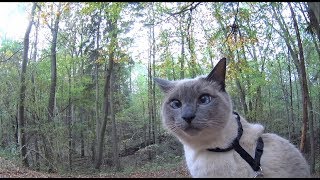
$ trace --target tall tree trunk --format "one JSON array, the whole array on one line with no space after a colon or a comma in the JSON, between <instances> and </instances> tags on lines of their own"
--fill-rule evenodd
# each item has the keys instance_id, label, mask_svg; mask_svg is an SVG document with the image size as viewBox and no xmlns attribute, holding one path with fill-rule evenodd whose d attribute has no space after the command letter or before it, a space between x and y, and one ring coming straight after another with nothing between
<instances>
[{"instance_id":1,"label":"tall tree trunk","mask_svg":"<svg viewBox=\"0 0 320 180\"><path fill-rule=\"evenodd\" d=\"M290 53L288 49L288 64L289 80L289 87L290 91L289 89L290 107L289 105L290 109L290 128L291 140L294 140L295 134L294 135L295 131L294 114L293 111L293 93L292 84L291 75L292 77L291 71L291 67L290 63L291 65L289 54Z\"/></svg>"},{"instance_id":2,"label":"tall tree trunk","mask_svg":"<svg viewBox=\"0 0 320 180\"><path fill-rule=\"evenodd\" d=\"M304 82L305 70L303 72L301 64L301 59L299 60L298 56L299 52L296 52L293 41L288 31L288 29L281 15L281 13L277 13L274 6L272 6L273 12L274 10L275 17L279 24L281 29L282 29L283 34L280 34L284 39L287 46L291 55L297 70L299 79L301 85L301 89L303 105L303 115L301 133L300 147L300 151L304 152L306 137L307 126L308 118L307 106L307 102L305 98L305 91L306 83ZM303 67L304 65L304 60L303 62ZM299 50L301 50L300 47ZM277 15L279 14L280 16Z\"/></svg>"},{"instance_id":3,"label":"tall tree trunk","mask_svg":"<svg viewBox=\"0 0 320 180\"><path fill-rule=\"evenodd\" d=\"M301 93L300 90L302 89L299 89L299 85L298 83L294 83L295 85L295 92L296 92L295 94L297 101L296 105L297 107L296 115L298 123L299 122L303 120L299 117L301 117L301 112L302 112L301 108L300 104L301 105L302 100L300 101L301 96L300 93ZM300 80L296 73L293 73L294 81L295 82L299 82L300 84L300 81L298 80ZM300 131L298 132L298 128L296 131L297 131L296 134L297 132L297 136L298 138L298 133L299 133L301 133Z\"/></svg>"},{"instance_id":4,"label":"tall tree trunk","mask_svg":"<svg viewBox=\"0 0 320 180\"><path fill-rule=\"evenodd\" d=\"M84 134L84 129L81 129L80 136L80 142L81 140L80 144L81 143L80 147L81 149L80 155L83 159L85 156L85 146L84 137L85 139ZM83 108L80 107L79 109L81 116L80 114L80 121L83 125L85 123L85 119L84 116L81 115L84 114L84 112ZM87 126L90 127L90 125Z\"/></svg>"},{"instance_id":5,"label":"tall tree trunk","mask_svg":"<svg viewBox=\"0 0 320 180\"><path fill-rule=\"evenodd\" d=\"M118 146L118 142L117 129L115 117L114 94L116 92L114 87L115 83L115 75L114 71L111 71L110 74L110 114L112 125L112 144L113 162L114 167L115 165L116 171L119 171L120 169L120 163Z\"/></svg>"},{"instance_id":6,"label":"tall tree trunk","mask_svg":"<svg viewBox=\"0 0 320 180\"><path fill-rule=\"evenodd\" d=\"M308 103L310 106L309 107L311 110L312 106L309 96L309 92L308 89L305 64L303 48L297 21L295 15L294 11L289 1L288 3L291 13L296 34L298 43L300 62L300 71L302 79L302 87L303 107L303 122L304 126L303 127L302 132L305 132L307 127L308 119ZM310 137L309 135L310 141L310 167L311 173L315 173L315 161L314 142L313 118L313 114L311 119L311 116L309 119L309 125ZM301 138L300 150L304 152L305 146L305 139L304 141L302 140L306 138L306 133L303 133L302 136L305 136Z\"/></svg>"},{"instance_id":7,"label":"tall tree trunk","mask_svg":"<svg viewBox=\"0 0 320 180\"><path fill-rule=\"evenodd\" d=\"M50 57L51 61L51 81L49 98L48 105L48 121L50 125L54 120L54 116L55 98L56 91L57 77L57 65L56 60L57 62L56 55L57 38L58 34L61 10L61 3L58 4L58 9L53 22L53 27L49 26L51 30L52 38L51 47L50 49L51 53ZM45 157L47 160L48 172L52 172L56 171L54 167L53 166L53 153L51 143L51 138L50 136L46 138L44 136L44 142L45 142L44 146L45 150Z\"/></svg>"},{"instance_id":8,"label":"tall tree trunk","mask_svg":"<svg viewBox=\"0 0 320 180\"><path fill-rule=\"evenodd\" d=\"M96 128L96 132L99 132L99 128L101 127L101 121L99 115L99 65L98 58L99 60L100 36L100 26L102 18L101 19L101 14L102 10L100 8L99 12L97 28L96 37L96 49L93 53L93 58L95 69L95 112ZM96 139L95 137L93 145L94 143L95 145L98 140L98 135L99 134L95 133ZM94 147L93 156L94 158L97 150Z\"/></svg>"},{"instance_id":9,"label":"tall tree trunk","mask_svg":"<svg viewBox=\"0 0 320 180\"><path fill-rule=\"evenodd\" d=\"M152 137L152 126L153 122L152 107L152 42L153 44L152 37L152 33L151 28L150 26L149 33L149 50L148 67L148 102L147 100L148 106L148 138L147 145L151 145L153 140ZM149 150L148 153L148 159L151 160L151 154Z\"/></svg>"},{"instance_id":10,"label":"tall tree trunk","mask_svg":"<svg viewBox=\"0 0 320 180\"><path fill-rule=\"evenodd\" d=\"M271 95L271 90L269 86L268 91L268 100L269 114L267 119L273 119L272 112L271 100L272 96Z\"/></svg>"},{"instance_id":11,"label":"tall tree trunk","mask_svg":"<svg viewBox=\"0 0 320 180\"><path fill-rule=\"evenodd\" d=\"M72 169L72 131L71 127L72 121L72 113L71 96L71 67L69 67L68 70L68 92L69 96L68 101L67 120L68 136L68 154L69 166L70 172Z\"/></svg>"},{"instance_id":12,"label":"tall tree trunk","mask_svg":"<svg viewBox=\"0 0 320 180\"><path fill-rule=\"evenodd\" d=\"M152 92L152 116L153 122L152 126L153 132L153 143L157 144L157 130L156 126L157 122L156 113L156 102L155 89L155 84L153 80L151 78ZM155 27L153 24L152 29L152 71L153 69L152 76L155 77L156 77L155 71L156 67L155 63L156 61L156 48L155 31ZM154 19L155 15L154 8L154 3L152 6L152 19L153 23L155 21Z\"/></svg>"},{"instance_id":13,"label":"tall tree trunk","mask_svg":"<svg viewBox=\"0 0 320 180\"><path fill-rule=\"evenodd\" d=\"M285 84L282 77L283 77L281 65L280 60L278 60L279 73L280 83L284 98L286 111L287 117L287 127L288 139L291 140L291 136L290 125L291 125L290 120L289 105L289 101L287 89L286 90Z\"/></svg>"},{"instance_id":14,"label":"tall tree trunk","mask_svg":"<svg viewBox=\"0 0 320 180\"><path fill-rule=\"evenodd\" d=\"M35 152L36 150L35 157L35 170L40 171L40 157L39 140L39 132L40 128L38 124L40 124L39 121L39 120L36 116L37 111L34 111L32 114L32 118L38 128L37 127L34 140ZM40 16L38 16L37 21L35 24L35 37L33 55L32 60L33 58L33 62L37 62L37 50L38 40L39 26ZM35 69L33 69L32 72L31 76L32 90L32 97L33 103L35 106L36 102L36 92L35 73ZM38 14L40 14L40 11L38 11ZM38 122L36 121L37 119L38 121Z\"/></svg>"},{"instance_id":15,"label":"tall tree trunk","mask_svg":"<svg viewBox=\"0 0 320 180\"><path fill-rule=\"evenodd\" d=\"M179 29L181 37L181 51L180 66L180 79L184 79L185 77L184 71L185 55L185 46L184 48L185 42L185 37L182 27L183 27L182 22L182 18L184 18L184 14L181 18L181 20L179 22Z\"/></svg>"},{"instance_id":16,"label":"tall tree trunk","mask_svg":"<svg viewBox=\"0 0 320 180\"><path fill-rule=\"evenodd\" d=\"M51 81L49 98L48 109L48 121L50 122L54 120L54 112L55 100L56 88L57 78L56 53L57 40L59 25L60 18L60 14L58 12L57 14L54 22L54 26L52 27L51 28L52 37L51 48L50 47L51 53L50 57L51 59ZM59 10L61 5L59 2Z\"/></svg>"},{"instance_id":17,"label":"tall tree trunk","mask_svg":"<svg viewBox=\"0 0 320 180\"><path fill-rule=\"evenodd\" d=\"M29 167L29 164L27 156L27 147L25 131L25 121L26 121L24 116L25 106L26 86L25 78L28 60L29 42L29 37L31 30L33 22L33 18L35 13L36 5L34 1L32 8L31 15L32 13L31 19L29 22L24 38L24 45L23 58L21 71L21 75L20 84L21 82L20 89L19 108L18 117L18 121L19 139L20 151L22 158L22 162L24 166Z\"/></svg>"},{"instance_id":18,"label":"tall tree trunk","mask_svg":"<svg viewBox=\"0 0 320 180\"><path fill-rule=\"evenodd\" d=\"M112 70L113 72L114 61L115 51L114 53L114 48L116 44L117 38L117 20L113 21L109 21L108 23L110 28L111 38L110 44L108 50L109 48L109 63L108 68L106 72L105 84L104 89L104 115L103 120L101 124L101 127L97 133L98 135L97 149L95 161L95 168L99 170L102 162L103 154L104 139L106 127L106 125L109 113L109 106L110 82L110 77Z\"/></svg>"},{"instance_id":19,"label":"tall tree trunk","mask_svg":"<svg viewBox=\"0 0 320 180\"><path fill-rule=\"evenodd\" d=\"M196 61L196 57L194 44L194 40L193 33L191 27L191 19L192 21L191 11L188 18L188 26L187 30L188 36L187 34L186 39L188 44L188 48L190 55L190 61L188 63L189 69L191 72L191 78L194 78L196 76L197 72Z\"/></svg>"}]
</instances>

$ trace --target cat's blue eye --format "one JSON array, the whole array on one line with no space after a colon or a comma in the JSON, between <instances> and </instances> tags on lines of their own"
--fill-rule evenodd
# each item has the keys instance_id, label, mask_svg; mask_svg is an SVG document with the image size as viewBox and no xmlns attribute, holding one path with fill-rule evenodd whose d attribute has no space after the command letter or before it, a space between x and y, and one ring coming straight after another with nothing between
<instances>
[{"instance_id":1,"label":"cat's blue eye","mask_svg":"<svg viewBox=\"0 0 320 180\"><path fill-rule=\"evenodd\" d=\"M182 105L182 104L179 100L173 99L172 101L171 99L170 105L173 109L177 109L181 107Z\"/></svg>"},{"instance_id":2,"label":"cat's blue eye","mask_svg":"<svg viewBox=\"0 0 320 180\"><path fill-rule=\"evenodd\" d=\"M206 104L210 103L212 99L213 98L209 95L206 94L202 95L199 97L199 104L205 105Z\"/></svg>"}]
</instances>

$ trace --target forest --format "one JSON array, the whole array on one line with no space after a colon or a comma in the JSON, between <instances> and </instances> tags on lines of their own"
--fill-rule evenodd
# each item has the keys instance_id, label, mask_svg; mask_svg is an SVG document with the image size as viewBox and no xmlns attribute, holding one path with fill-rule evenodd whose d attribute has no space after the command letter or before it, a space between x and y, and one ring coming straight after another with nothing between
<instances>
[{"instance_id":1,"label":"forest","mask_svg":"<svg viewBox=\"0 0 320 180\"><path fill-rule=\"evenodd\" d=\"M184 162L182 145L163 128L160 113L163 95L153 80L153 76L173 80L191 78L209 73L218 61L223 57L227 58L226 88L233 101L234 110L253 123L259 123L265 126L265 132L275 133L289 140L301 151L308 161L312 174L320 175L320 3L314 2L29 2L22 3L28 16L23 38L16 40L0 35L0 157L11 159L22 166L39 172L58 173L108 173L131 172L141 169L148 171L156 171L161 167L174 168Z\"/></svg>"}]
</instances>

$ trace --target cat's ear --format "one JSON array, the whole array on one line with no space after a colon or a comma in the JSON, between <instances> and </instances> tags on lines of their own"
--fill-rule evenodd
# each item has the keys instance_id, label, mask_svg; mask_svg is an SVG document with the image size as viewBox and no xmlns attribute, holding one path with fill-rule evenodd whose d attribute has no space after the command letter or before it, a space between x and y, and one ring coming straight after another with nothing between
<instances>
[{"instance_id":1,"label":"cat's ear","mask_svg":"<svg viewBox=\"0 0 320 180\"><path fill-rule=\"evenodd\" d=\"M174 87L174 85L171 81L159 78L154 77L153 79L158 85L163 92L167 93L169 91Z\"/></svg>"},{"instance_id":2,"label":"cat's ear","mask_svg":"<svg viewBox=\"0 0 320 180\"><path fill-rule=\"evenodd\" d=\"M222 58L216 65L214 68L205 79L209 81L214 81L218 83L221 87L221 90L224 91L225 91L225 82L226 66L226 58Z\"/></svg>"}]
</instances>

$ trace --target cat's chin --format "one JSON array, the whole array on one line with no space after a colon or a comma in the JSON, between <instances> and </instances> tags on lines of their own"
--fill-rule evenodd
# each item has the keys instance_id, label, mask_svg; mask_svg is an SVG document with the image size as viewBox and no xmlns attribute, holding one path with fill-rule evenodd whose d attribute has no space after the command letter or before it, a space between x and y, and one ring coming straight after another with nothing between
<instances>
[{"instance_id":1,"label":"cat's chin","mask_svg":"<svg viewBox=\"0 0 320 180\"><path fill-rule=\"evenodd\" d=\"M190 126L186 128L185 127L184 132L190 136L195 136L199 134L201 130L201 129L194 127Z\"/></svg>"}]
</instances>

